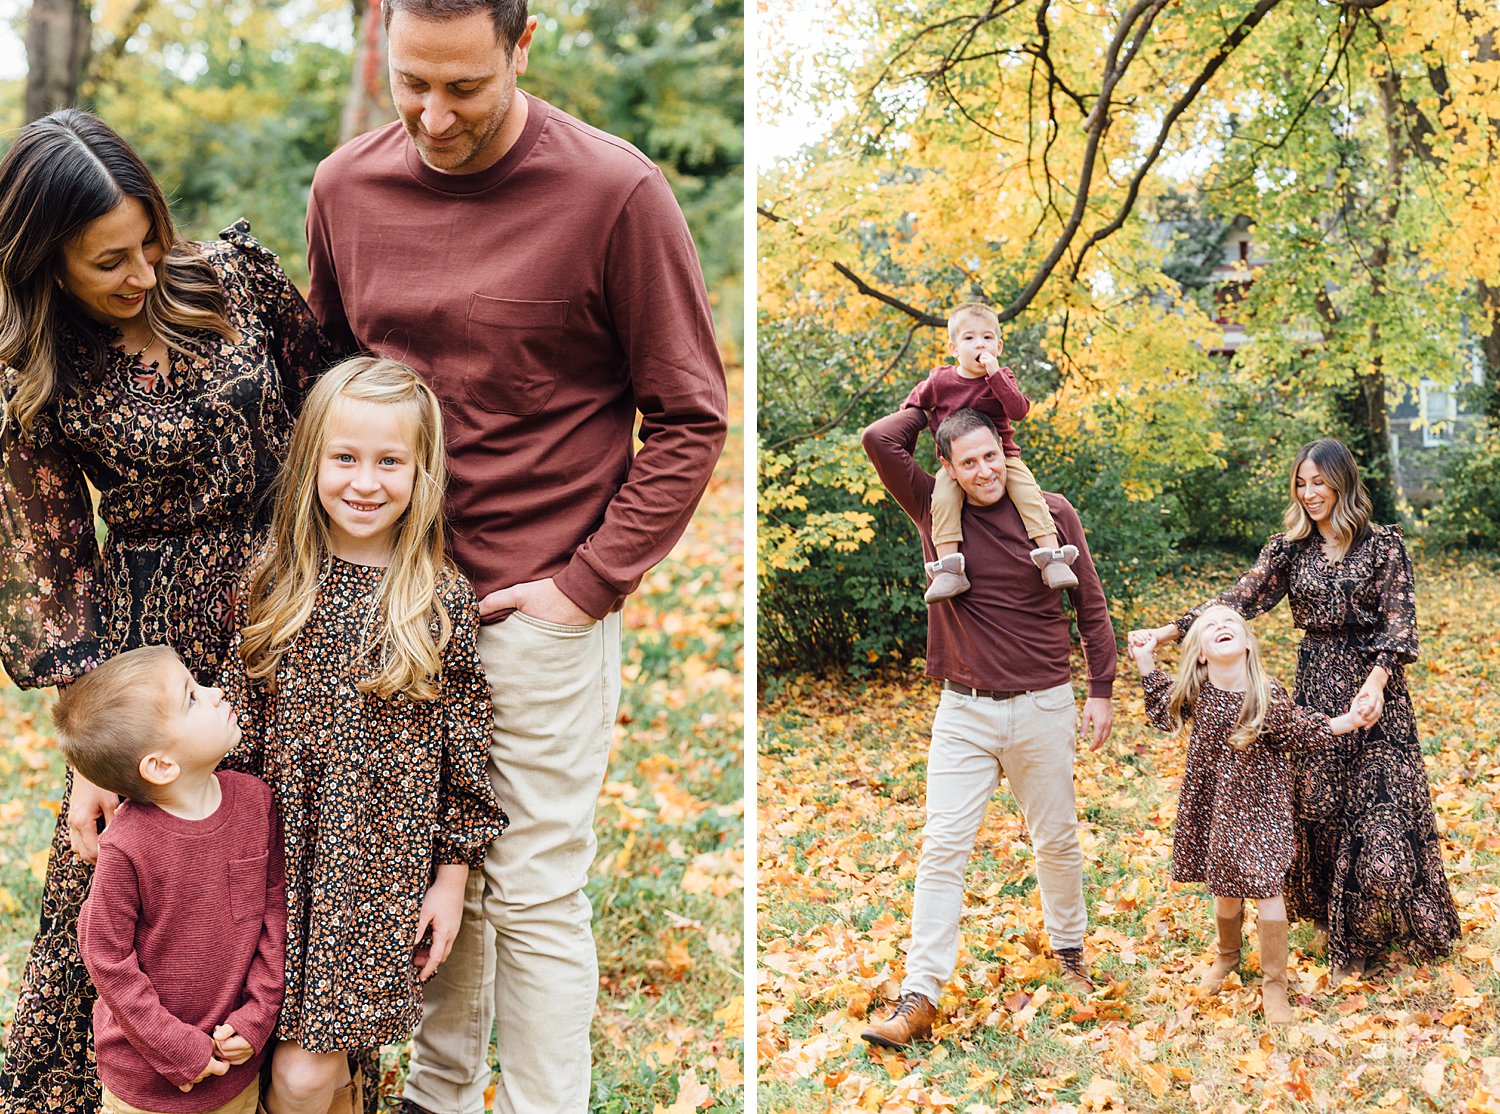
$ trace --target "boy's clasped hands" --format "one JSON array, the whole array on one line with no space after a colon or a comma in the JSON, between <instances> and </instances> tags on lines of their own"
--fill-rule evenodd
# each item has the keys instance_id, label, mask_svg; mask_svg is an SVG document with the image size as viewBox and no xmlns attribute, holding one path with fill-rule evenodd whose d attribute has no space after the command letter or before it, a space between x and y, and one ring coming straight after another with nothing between
<instances>
[{"instance_id":1,"label":"boy's clasped hands","mask_svg":"<svg viewBox=\"0 0 1500 1114\"><path fill-rule=\"evenodd\" d=\"M254 1054L254 1050L248 1040L238 1034L230 1024L219 1024L212 1033L214 1051L207 1064L196 1079L179 1087L182 1092L190 1092L196 1084L211 1076L225 1075L229 1067L247 1062Z\"/></svg>"}]
</instances>

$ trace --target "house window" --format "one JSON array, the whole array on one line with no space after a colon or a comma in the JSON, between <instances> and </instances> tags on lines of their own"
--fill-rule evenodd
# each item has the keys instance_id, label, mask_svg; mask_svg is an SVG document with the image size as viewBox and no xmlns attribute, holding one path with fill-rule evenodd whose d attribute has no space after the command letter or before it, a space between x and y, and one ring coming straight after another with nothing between
<instances>
[{"instance_id":1,"label":"house window","mask_svg":"<svg viewBox=\"0 0 1500 1114\"><path fill-rule=\"evenodd\" d=\"M1456 398L1451 387L1441 386L1425 377L1420 384L1420 413L1422 424L1422 442L1424 447L1433 447L1452 443L1457 414Z\"/></svg>"}]
</instances>

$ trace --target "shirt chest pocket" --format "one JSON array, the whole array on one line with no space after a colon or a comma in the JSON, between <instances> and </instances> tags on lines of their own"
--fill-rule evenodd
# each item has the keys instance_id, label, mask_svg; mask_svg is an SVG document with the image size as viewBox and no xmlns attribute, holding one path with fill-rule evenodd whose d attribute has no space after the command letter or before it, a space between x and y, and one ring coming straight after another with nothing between
<instances>
[{"instance_id":1,"label":"shirt chest pocket","mask_svg":"<svg viewBox=\"0 0 1500 1114\"><path fill-rule=\"evenodd\" d=\"M471 400L484 411L524 416L535 414L545 406L557 386L558 364L570 303L565 300L538 301L496 298L471 293L466 324L467 356L463 388Z\"/></svg>"},{"instance_id":2,"label":"shirt chest pocket","mask_svg":"<svg viewBox=\"0 0 1500 1114\"><path fill-rule=\"evenodd\" d=\"M228 861L230 906L235 920L240 922L262 920L265 910L268 861L268 854L264 853L256 856Z\"/></svg>"}]
</instances>

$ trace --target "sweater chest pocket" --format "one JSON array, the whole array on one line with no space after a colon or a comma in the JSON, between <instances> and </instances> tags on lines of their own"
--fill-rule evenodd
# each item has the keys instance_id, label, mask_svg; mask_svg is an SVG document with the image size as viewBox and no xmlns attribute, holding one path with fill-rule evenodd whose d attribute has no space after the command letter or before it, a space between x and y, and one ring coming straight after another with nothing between
<instances>
[{"instance_id":1,"label":"sweater chest pocket","mask_svg":"<svg viewBox=\"0 0 1500 1114\"><path fill-rule=\"evenodd\" d=\"M471 293L466 325L467 360L464 375L465 392L474 403L486 411L523 416L533 415L544 407L557 387L558 365L570 303L565 300L538 301L496 298Z\"/></svg>"},{"instance_id":2,"label":"sweater chest pocket","mask_svg":"<svg viewBox=\"0 0 1500 1114\"><path fill-rule=\"evenodd\" d=\"M257 856L229 861L227 868L229 872L229 893L231 910L236 921L258 921L264 917L266 898L268 854L263 853Z\"/></svg>"}]
</instances>

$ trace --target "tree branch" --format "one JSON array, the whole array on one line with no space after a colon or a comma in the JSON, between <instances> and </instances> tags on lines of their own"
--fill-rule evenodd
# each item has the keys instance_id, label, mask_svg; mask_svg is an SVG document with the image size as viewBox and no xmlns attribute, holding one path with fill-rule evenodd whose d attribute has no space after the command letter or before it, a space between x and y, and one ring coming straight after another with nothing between
<instances>
[{"instance_id":1,"label":"tree branch","mask_svg":"<svg viewBox=\"0 0 1500 1114\"><path fill-rule=\"evenodd\" d=\"M906 314L919 324L937 327L946 325L946 317L927 312L872 286L844 264L832 261L833 268L850 281L858 292L881 302Z\"/></svg>"},{"instance_id":2,"label":"tree branch","mask_svg":"<svg viewBox=\"0 0 1500 1114\"><path fill-rule=\"evenodd\" d=\"M1281 0L1260 0L1257 4L1228 35L1188 88L1175 102L1164 117L1150 151L1130 179L1125 198L1115 216L1111 221L1091 234L1076 254L1071 277L1077 279L1090 249L1120 229L1131 212L1147 175L1159 157L1176 122L1235 50L1272 9L1279 4Z\"/></svg>"},{"instance_id":3,"label":"tree branch","mask_svg":"<svg viewBox=\"0 0 1500 1114\"><path fill-rule=\"evenodd\" d=\"M1063 222L1047 252L1017 295L996 313L1001 323L1015 319L1026 310L1072 247L1087 214L1093 178L1101 156L1102 140L1110 124L1109 100L1130 66L1136 61L1154 20L1166 9L1169 0L1135 0L1120 19L1109 46L1099 95L1085 122L1087 138L1073 190L1073 204L1065 219L1055 202L1053 176L1046 164L1053 136L1044 143L1042 162L1046 181L1044 202ZM1237 48L1282 0L1259 0L1228 34L1164 116L1151 148L1128 180L1126 195L1109 223L1091 233L1072 257L1071 280L1077 281L1089 251L1122 228L1138 199L1146 177L1157 162L1178 121ZM964 25L958 44L944 54L943 64L927 74L929 81L945 75L979 26L1020 5L993 0L985 13L965 19L956 17L919 29L884 69L876 85L888 80L899 62L911 56L919 41L941 30ZM945 320L877 287L843 263L831 265L861 293L897 310L919 324L941 326ZM1046 13L1050 0L1041 0L1036 11L1040 44L1023 50L1047 68L1048 128L1057 128L1052 92L1058 88L1082 107L1082 100L1057 79L1048 54L1049 43ZM1379 7L1388 0L1365 0L1361 8ZM944 81L936 83L956 103ZM763 208L760 214L772 220L779 219Z\"/></svg>"},{"instance_id":4,"label":"tree branch","mask_svg":"<svg viewBox=\"0 0 1500 1114\"><path fill-rule=\"evenodd\" d=\"M880 372L851 396L845 406L839 413L816 428L786 437L779 441L763 447L761 451L770 452L820 435L840 425L860 402L885 380L904 358L918 330L923 325L919 322L910 326L904 341L895 355Z\"/></svg>"},{"instance_id":5,"label":"tree branch","mask_svg":"<svg viewBox=\"0 0 1500 1114\"><path fill-rule=\"evenodd\" d=\"M830 262L833 268L851 282L857 292L886 304L908 316L919 326L946 327L946 317L927 312L873 286L844 264L837 262ZM757 206L757 215L774 223L787 223L786 219L762 206Z\"/></svg>"},{"instance_id":6,"label":"tree branch","mask_svg":"<svg viewBox=\"0 0 1500 1114\"><path fill-rule=\"evenodd\" d=\"M130 41L141 28L154 5L154 0L135 0L121 25L120 31L114 37L104 51L99 54L80 90L80 101L91 101L95 99L100 88L111 82L113 69L122 59Z\"/></svg>"}]
</instances>

